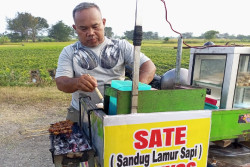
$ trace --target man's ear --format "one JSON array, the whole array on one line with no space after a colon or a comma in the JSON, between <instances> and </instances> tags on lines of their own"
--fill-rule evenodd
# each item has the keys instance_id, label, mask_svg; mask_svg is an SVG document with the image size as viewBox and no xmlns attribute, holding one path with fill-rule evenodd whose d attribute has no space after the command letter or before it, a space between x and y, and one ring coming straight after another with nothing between
<instances>
[{"instance_id":1,"label":"man's ear","mask_svg":"<svg viewBox=\"0 0 250 167\"><path fill-rule=\"evenodd\" d=\"M76 30L76 26L74 25L71 26Z\"/></svg>"},{"instance_id":2,"label":"man's ear","mask_svg":"<svg viewBox=\"0 0 250 167\"><path fill-rule=\"evenodd\" d=\"M102 20L104 27L106 23L106 19L104 17Z\"/></svg>"}]
</instances>

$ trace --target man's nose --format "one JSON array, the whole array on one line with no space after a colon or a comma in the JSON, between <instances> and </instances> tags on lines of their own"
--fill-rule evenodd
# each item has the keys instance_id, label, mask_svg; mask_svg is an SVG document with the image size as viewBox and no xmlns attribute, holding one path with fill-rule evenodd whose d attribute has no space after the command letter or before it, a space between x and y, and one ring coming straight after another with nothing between
<instances>
[{"instance_id":1,"label":"man's nose","mask_svg":"<svg viewBox=\"0 0 250 167\"><path fill-rule=\"evenodd\" d=\"M94 29L90 28L88 32L88 35L94 35Z\"/></svg>"}]
</instances>

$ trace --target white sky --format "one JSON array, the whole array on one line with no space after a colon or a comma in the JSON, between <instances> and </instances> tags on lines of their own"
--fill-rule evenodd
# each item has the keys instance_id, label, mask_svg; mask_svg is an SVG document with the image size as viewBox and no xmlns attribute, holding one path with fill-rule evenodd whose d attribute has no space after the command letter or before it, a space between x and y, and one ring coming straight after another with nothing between
<instances>
[{"instance_id":1,"label":"white sky","mask_svg":"<svg viewBox=\"0 0 250 167\"><path fill-rule=\"evenodd\" d=\"M250 35L250 18L249 20L250 12L250 0L165 0L168 11L168 19L172 24L173 28L177 31L183 33L192 31L194 36L198 36L209 30L215 30L221 33L228 33L231 35L236 35L240 34L245 35ZM61 20L66 24L70 26L73 24L72 13L73 8L78 4L84 1L80 0L63 1L61 0L44 0L40 1L32 0L7 0L0 4L0 33L3 33L6 29L6 18L15 18L17 12L26 12L31 14L36 17L41 17L47 20L48 24L51 26ZM136 0L86 0L89 1L94 2L100 6L103 16L107 19L106 26L112 27L113 32L117 35L122 35L126 31L134 30L135 20L135 14ZM173 36L177 37L178 35L172 32L168 24L165 20L165 11L164 6L161 0L140 0L142 3L142 24L144 32L149 31L158 32L160 36Z\"/></svg>"}]
</instances>

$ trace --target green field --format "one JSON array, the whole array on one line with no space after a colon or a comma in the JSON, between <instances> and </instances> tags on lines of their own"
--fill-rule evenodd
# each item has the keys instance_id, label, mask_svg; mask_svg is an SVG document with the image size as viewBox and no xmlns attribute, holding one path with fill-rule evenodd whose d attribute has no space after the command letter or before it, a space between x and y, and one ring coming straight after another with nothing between
<instances>
[{"instance_id":1,"label":"green field","mask_svg":"<svg viewBox=\"0 0 250 167\"><path fill-rule=\"evenodd\" d=\"M174 49L174 47L177 47L177 43L168 44L164 44L160 41L144 41L141 48L141 51L147 55L155 64L157 68L156 74L158 75L162 75L163 74L167 71L176 67L176 61L177 49ZM189 63L190 49L183 49L182 54L182 59L181 64L183 68L188 68Z\"/></svg>"},{"instance_id":2,"label":"green field","mask_svg":"<svg viewBox=\"0 0 250 167\"><path fill-rule=\"evenodd\" d=\"M26 43L24 44L0 45L0 86L6 86L8 85L13 86L36 85L45 85L53 83L53 79L50 75L49 70L53 70L56 69L58 56L63 48L70 43ZM37 71L39 76L40 76L40 80L36 82L32 82L31 73L33 71Z\"/></svg>"},{"instance_id":3,"label":"green field","mask_svg":"<svg viewBox=\"0 0 250 167\"><path fill-rule=\"evenodd\" d=\"M27 86L38 85L42 86L54 84L53 75L57 65L58 56L63 48L73 42L55 42L53 43L32 43L0 45L0 86ZM172 42L168 44L165 44L161 41L143 41L141 51L147 55L155 64L157 68L156 75L162 75L167 71L175 67L177 50L173 48L177 46L177 42ZM189 60L189 55L190 49L183 49L182 56L182 68L188 68ZM34 80L34 73L36 77ZM200 45L196 43L195 45Z\"/></svg>"}]
</instances>

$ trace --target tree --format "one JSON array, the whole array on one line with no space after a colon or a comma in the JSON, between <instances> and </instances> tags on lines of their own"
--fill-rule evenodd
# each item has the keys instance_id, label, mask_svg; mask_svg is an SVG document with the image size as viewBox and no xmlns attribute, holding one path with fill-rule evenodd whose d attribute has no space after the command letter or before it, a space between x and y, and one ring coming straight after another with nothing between
<instances>
[{"instance_id":1,"label":"tree","mask_svg":"<svg viewBox=\"0 0 250 167\"><path fill-rule=\"evenodd\" d=\"M158 32L155 32L150 31L146 32L143 32L143 39L149 40L152 39L159 39ZM130 30L132 31L126 31L124 34L126 39L133 40L134 30Z\"/></svg>"},{"instance_id":2,"label":"tree","mask_svg":"<svg viewBox=\"0 0 250 167\"><path fill-rule=\"evenodd\" d=\"M0 44L3 44L9 42L9 40L8 36L3 33L4 34L0 34Z\"/></svg>"},{"instance_id":3,"label":"tree","mask_svg":"<svg viewBox=\"0 0 250 167\"><path fill-rule=\"evenodd\" d=\"M247 36L239 34L240 35L237 35L236 39L243 40L249 38Z\"/></svg>"},{"instance_id":4,"label":"tree","mask_svg":"<svg viewBox=\"0 0 250 167\"><path fill-rule=\"evenodd\" d=\"M124 34L125 38L129 40L133 40L133 36L134 30L130 30L132 31L128 31L124 32Z\"/></svg>"},{"instance_id":5,"label":"tree","mask_svg":"<svg viewBox=\"0 0 250 167\"><path fill-rule=\"evenodd\" d=\"M7 29L11 31L12 31L12 33L11 37L17 39L11 39L14 40L25 40L27 41L30 36L32 40L34 43L38 32L48 27L47 21L43 18L37 17L32 16L30 13L19 13L19 11L14 19L7 18L6 20L8 25L7 24Z\"/></svg>"},{"instance_id":6,"label":"tree","mask_svg":"<svg viewBox=\"0 0 250 167\"><path fill-rule=\"evenodd\" d=\"M219 39L220 38L229 39L229 34L228 33L224 33L222 34L218 34Z\"/></svg>"},{"instance_id":7,"label":"tree","mask_svg":"<svg viewBox=\"0 0 250 167\"><path fill-rule=\"evenodd\" d=\"M149 31L144 33L143 31L143 36L142 34L143 39L159 39L158 32L155 32Z\"/></svg>"},{"instance_id":8,"label":"tree","mask_svg":"<svg viewBox=\"0 0 250 167\"><path fill-rule=\"evenodd\" d=\"M43 30L48 28L49 26L47 22L44 18L39 17L35 17L37 18L34 18L32 24L33 22L31 29L32 34L31 32L32 41L35 42L36 38L36 36L39 34L37 33L43 31Z\"/></svg>"},{"instance_id":9,"label":"tree","mask_svg":"<svg viewBox=\"0 0 250 167\"><path fill-rule=\"evenodd\" d=\"M30 26L31 20L31 14L27 13L19 13L18 11L16 18L12 19L7 18L7 21L6 19L8 26L7 24L7 29L14 32L15 36L14 34L13 37L17 37L19 35L21 40L25 40L24 39L28 40L28 30Z\"/></svg>"},{"instance_id":10,"label":"tree","mask_svg":"<svg viewBox=\"0 0 250 167\"><path fill-rule=\"evenodd\" d=\"M20 35L19 33L11 33L7 35L9 38L11 42L21 42L23 39Z\"/></svg>"},{"instance_id":11,"label":"tree","mask_svg":"<svg viewBox=\"0 0 250 167\"><path fill-rule=\"evenodd\" d=\"M151 31L147 31L149 32L143 32L143 39L148 39L146 40L151 39L152 35L153 37L153 32Z\"/></svg>"},{"instance_id":12,"label":"tree","mask_svg":"<svg viewBox=\"0 0 250 167\"><path fill-rule=\"evenodd\" d=\"M54 26L53 24L51 28L49 31L49 37L53 38L57 41L61 42L68 41L70 40L72 35L74 32L73 28L70 28L72 27L66 25L61 21L57 22Z\"/></svg>"},{"instance_id":13,"label":"tree","mask_svg":"<svg viewBox=\"0 0 250 167\"><path fill-rule=\"evenodd\" d=\"M160 39L159 38L158 32L154 32L152 38L156 40Z\"/></svg>"},{"instance_id":14,"label":"tree","mask_svg":"<svg viewBox=\"0 0 250 167\"><path fill-rule=\"evenodd\" d=\"M187 39L190 38L188 39L192 38L193 34L192 32L185 32L187 33L182 33L182 37L185 39Z\"/></svg>"},{"instance_id":15,"label":"tree","mask_svg":"<svg viewBox=\"0 0 250 167\"><path fill-rule=\"evenodd\" d=\"M143 32L143 39L149 39L147 40L154 39L156 40L159 39L158 32L155 32L149 31L147 32Z\"/></svg>"},{"instance_id":16,"label":"tree","mask_svg":"<svg viewBox=\"0 0 250 167\"><path fill-rule=\"evenodd\" d=\"M164 43L167 43L168 42L170 38L169 37L165 37L164 39Z\"/></svg>"},{"instance_id":17,"label":"tree","mask_svg":"<svg viewBox=\"0 0 250 167\"><path fill-rule=\"evenodd\" d=\"M114 33L112 32L112 28L110 27L105 27L105 36L109 37L109 38L113 37Z\"/></svg>"},{"instance_id":18,"label":"tree","mask_svg":"<svg viewBox=\"0 0 250 167\"><path fill-rule=\"evenodd\" d=\"M220 33L219 32L214 30L211 30L204 33L204 38L209 40L212 39L216 38L216 35Z\"/></svg>"}]
</instances>

